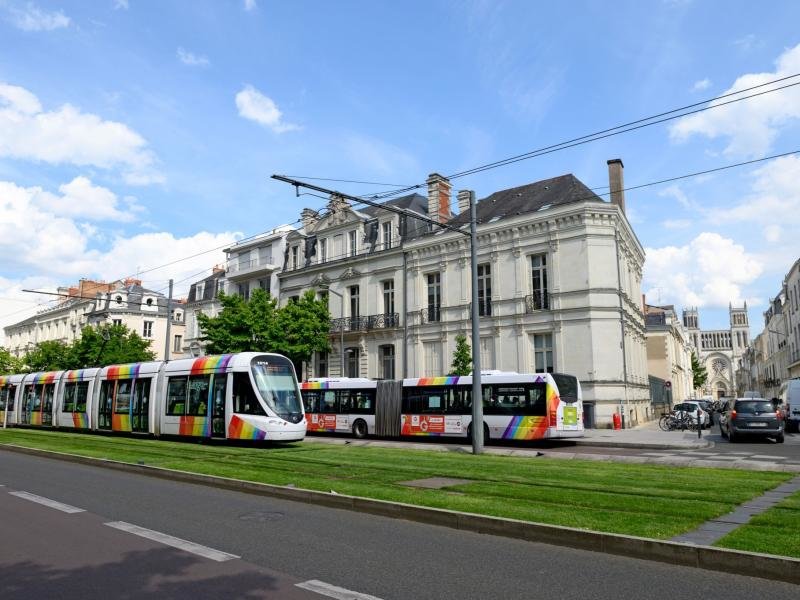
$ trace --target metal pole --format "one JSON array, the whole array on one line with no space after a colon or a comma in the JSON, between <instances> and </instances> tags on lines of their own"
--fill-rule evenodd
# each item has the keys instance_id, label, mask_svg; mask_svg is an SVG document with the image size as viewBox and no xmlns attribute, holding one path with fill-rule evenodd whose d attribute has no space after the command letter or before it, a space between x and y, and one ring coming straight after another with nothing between
<instances>
[{"instance_id":1,"label":"metal pole","mask_svg":"<svg viewBox=\"0 0 800 600\"><path fill-rule=\"evenodd\" d=\"M340 363L340 369L341 377L345 377L344 366L345 368L344 347L344 295L342 294L338 296L340 296Z\"/></svg>"},{"instance_id":2,"label":"metal pole","mask_svg":"<svg viewBox=\"0 0 800 600\"><path fill-rule=\"evenodd\" d=\"M470 191L470 230L471 264L472 308L471 312L472 326L472 359L473 365L472 378L472 448L473 454L481 454L483 450L483 418L480 353L479 321L477 259L477 223L475 197L475 192Z\"/></svg>"},{"instance_id":3,"label":"metal pole","mask_svg":"<svg viewBox=\"0 0 800 600\"><path fill-rule=\"evenodd\" d=\"M165 356L164 360L169 362L170 354L170 350L171 318L171 313L173 290L173 279L169 279L169 288L167 304L167 322L166 329L165 352Z\"/></svg>"},{"instance_id":4,"label":"metal pole","mask_svg":"<svg viewBox=\"0 0 800 600\"><path fill-rule=\"evenodd\" d=\"M10 388L9 388L6 393L5 403L4 406L3 425L3 429L7 428L8 413L9 407L9 402Z\"/></svg>"}]
</instances>

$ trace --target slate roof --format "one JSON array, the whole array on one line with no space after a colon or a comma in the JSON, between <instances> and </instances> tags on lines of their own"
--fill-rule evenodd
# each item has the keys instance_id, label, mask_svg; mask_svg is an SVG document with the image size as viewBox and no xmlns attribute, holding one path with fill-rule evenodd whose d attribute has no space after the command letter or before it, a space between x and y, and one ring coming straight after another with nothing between
<instances>
[{"instance_id":1,"label":"slate roof","mask_svg":"<svg viewBox=\"0 0 800 600\"><path fill-rule=\"evenodd\" d=\"M606 202L593 192L571 173L560 176L496 192L477 202L477 217L478 223L487 223L556 206L585 201ZM466 211L451 220L449 224L457 227L469 223Z\"/></svg>"},{"instance_id":2,"label":"slate roof","mask_svg":"<svg viewBox=\"0 0 800 600\"><path fill-rule=\"evenodd\" d=\"M198 301L211 300L216 297L218 281L225 278L225 270L220 270L214 272L205 278L191 285L190 288L187 300L189 303ZM200 282L204 283L203 290L203 298L197 298L197 286Z\"/></svg>"},{"instance_id":3,"label":"slate roof","mask_svg":"<svg viewBox=\"0 0 800 600\"><path fill-rule=\"evenodd\" d=\"M383 205L395 207L401 209L410 210L425 216L428 214L428 201L427 197L414 193L380 203ZM410 218L407 225L406 241L423 235L429 231L429 227L427 223L416 219ZM358 212L363 213L373 218L390 215L390 212L380 208L372 206L368 206L358 209Z\"/></svg>"}]
</instances>

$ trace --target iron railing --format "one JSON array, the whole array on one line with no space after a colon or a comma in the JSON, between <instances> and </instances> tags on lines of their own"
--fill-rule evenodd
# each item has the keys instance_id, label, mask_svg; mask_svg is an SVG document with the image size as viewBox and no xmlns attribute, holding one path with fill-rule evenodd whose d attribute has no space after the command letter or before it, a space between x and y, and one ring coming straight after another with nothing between
<instances>
[{"instance_id":1,"label":"iron railing","mask_svg":"<svg viewBox=\"0 0 800 600\"><path fill-rule=\"evenodd\" d=\"M349 332L396 328L400 326L399 313L386 313L366 316L350 317L330 319L330 333L336 333L342 331Z\"/></svg>"},{"instance_id":2,"label":"iron railing","mask_svg":"<svg viewBox=\"0 0 800 600\"><path fill-rule=\"evenodd\" d=\"M526 312L530 313L539 310L549 310L549 296L547 290L538 290L525 297L525 302Z\"/></svg>"}]
</instances>

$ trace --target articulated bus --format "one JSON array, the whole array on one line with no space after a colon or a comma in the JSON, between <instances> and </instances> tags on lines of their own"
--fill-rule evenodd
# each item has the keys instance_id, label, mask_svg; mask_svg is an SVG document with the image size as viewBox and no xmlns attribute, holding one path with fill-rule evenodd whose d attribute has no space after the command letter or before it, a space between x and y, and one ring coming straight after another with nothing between
<instances>
[{"instance_id":1,"label":"articulated bus","mask_svg":"<svg viewBox=\"0 0 800 600\"><path fill-rule=\"evenodd\" d=\"M0 423L37 427L50 427L77 430L244 440L295 441L305 438L306 429L300 392L292 363L282 355L248 352L169 361L149 362L66 371L0 376Z\"/></svg>"},{"instance_id":2,"label":"articulated bus","mask_svg":"<svg viewBox=\"0 0 800 600\"><path fill-rule=\"evenodd\" d=\"M351 378L317 378L301 384L309 433L320 432L349 433L358 438L373 435L380 437L433 436L472 437L472 377L443 377L406 379L401 381L379 381ZM563 374L523 374L492 371L482 374L482 385L484 424L484 440L531 440L578 437L584 432L581 387L576 377Z\"/></svg>"}]
</instances>

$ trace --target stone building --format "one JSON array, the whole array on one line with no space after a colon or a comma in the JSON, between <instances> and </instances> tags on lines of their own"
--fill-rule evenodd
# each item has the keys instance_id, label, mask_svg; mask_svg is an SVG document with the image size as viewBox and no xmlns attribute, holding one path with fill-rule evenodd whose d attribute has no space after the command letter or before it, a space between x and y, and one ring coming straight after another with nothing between
<instances>
[{"instance_id":1,"label":"stone building","mask_svg":"<svg viewBox=\"0 0 800 600\"><path fill-rule=\"evenodd\" d=\"M692 340L678 317L674 306L653 306L645 303L645 314L648 368L649 375L662 380L667 388L674 403L694 397L693 376L691 365L691 358L694 348Z\"/></svg>"},{"instance_id":2,"label":"stone building","mask_svg":"<svg viewBox=\"0 0 800 600\"><path fill-rule=\"evenodd\" d=\"M699 324L699 312L696 307L683 310L683 325L687 330L698 355L699 362L706 367L708 375L707 382L701 391L702 395L717 398L734 396L741 391L737 387L735 372L749 342L749 322L746 301L743 308L736 308L729 306L730 329L710 330L701 330Z\"/></svg>"},{"instance_id":3,"label":"stone building","mask_svg":"<svg viewBox=\"0 0 800 600\"><path fill-rule=\"evenodd\" d=\"M575 374L581 381L588 418L598 424L608 425L614 412L622 412L630 424L650 418L644 318L641 303L641 280L644 252L625 215L621 160L608 161L612 200L606 203L571 174L492 193L478 202L478 286L482 367L523 372L560 371ZM457 335L470 335L470 296L469 247L465 236L373 207L356 209L340 198L332 198L325 216L305 210L303 229L288 235L285 269L280 275L282 303L310 288L337 296L331 300L333 353L317 355L305 375L339 375L343 361L345 375L366 377L435 376L448 373ZM468 191L458 192L458 216L451 213L451 183L439 174L429 176L427 199L413 194L390 202L453 227L467 227Z\"/></svg>"}]
</instances>

